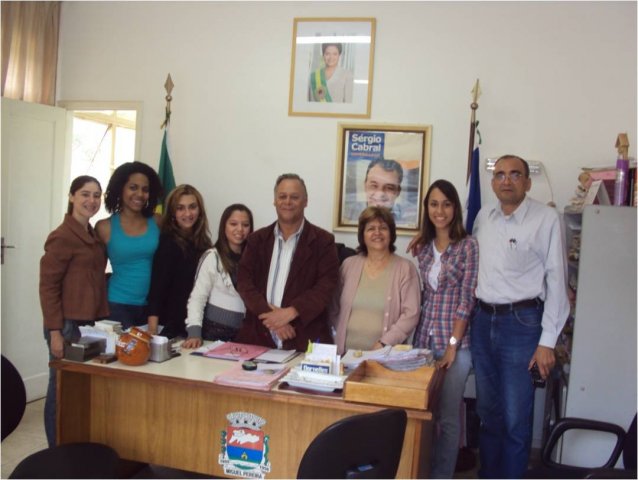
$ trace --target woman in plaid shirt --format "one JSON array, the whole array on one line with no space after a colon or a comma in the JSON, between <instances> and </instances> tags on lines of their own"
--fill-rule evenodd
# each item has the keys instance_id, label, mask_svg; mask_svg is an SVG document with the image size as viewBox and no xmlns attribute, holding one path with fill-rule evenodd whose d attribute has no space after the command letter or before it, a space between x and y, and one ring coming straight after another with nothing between
<instances>
[{"instance_id":1,"label":"woman in plaid shirt","mask_svg":"<svg viewBox=\"0 0 638 480\"><path fill-rule=\"evenodd\" d=\"M466 381L471 367L471 356L469 348L468 322L474 303L474 293L477 281L478 265L478 242L466 233L462 220L462 209L457 191L451 183L445 180L437 180L430 187L424 200L424 221L416 246L419 268L424 286L421 317L416 330L415 341L417 348L431 348L437 361L437 368L447 369L439 404L435 417L437 426L433 448L431 478L453 478L459 446L460 428L460 417L459 413Z\"/></svg>"}]
</instances>

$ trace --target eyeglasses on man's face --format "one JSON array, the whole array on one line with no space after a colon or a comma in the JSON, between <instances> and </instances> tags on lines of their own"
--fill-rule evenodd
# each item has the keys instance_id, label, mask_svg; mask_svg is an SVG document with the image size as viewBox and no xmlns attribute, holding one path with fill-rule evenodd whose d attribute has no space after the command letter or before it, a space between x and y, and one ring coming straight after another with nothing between
<instances>
[{"instance_id":1,"label":"eyeglasses on man's face","mask_svg":"<svg viewBox=\"0 0 638 480\"><path fill-rule=\"evenodd\" d=\"M524 177L523 173L517 171L513 171L508 173L501 171L495 173L493 177L494 180L499 183L503 183L507 177L512 183L517 183Z\"/></svg>"}]
</instances>

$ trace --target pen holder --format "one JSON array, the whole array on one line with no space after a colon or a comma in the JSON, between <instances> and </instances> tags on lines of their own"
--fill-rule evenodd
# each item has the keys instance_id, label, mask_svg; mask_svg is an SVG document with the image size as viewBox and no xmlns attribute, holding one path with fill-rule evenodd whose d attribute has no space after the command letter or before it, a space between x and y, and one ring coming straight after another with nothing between
<instances>
[{"instance_id":1,"label":"pen holder","mask_svg":"<svg viewBox=\"0 0 638 480\"><path fill-rule=\"evenodd\" d=\"M122 334L119 338L116 345L116 352L118 360L126 365L137 366L145 364L149 359L151 352L151 348L150 344L152 336L146 332L136 327L132 327L129 332Z\"/></svg>"},{"instance_id":2,"label":"pen holder","mask_svg":"<svg viewBox=\"0 0 638 480\"><path fill-rule=\"evenodd\" d=\"M150 360L156 362L162 362L167 360L171 358L171 349L172 343L167 337L157 336L153 336L150 345L151 349Z\"/></svg>"}]
</instances>

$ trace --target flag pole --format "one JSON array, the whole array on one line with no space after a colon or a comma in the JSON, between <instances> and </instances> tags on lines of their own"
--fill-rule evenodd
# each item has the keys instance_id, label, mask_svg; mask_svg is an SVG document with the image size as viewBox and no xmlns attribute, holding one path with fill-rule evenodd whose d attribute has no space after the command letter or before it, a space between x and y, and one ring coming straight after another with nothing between
<instances>
[{"instance_id":1,"label":"flag pole","mask_svg":"<svg viewBox=\"0 0 638 480\"><path fill-rule=\"evenodd\" d=\"M479 107L478 103L478 99L481 93L480 88L479 79L477 79L475 83L474 87L471 92L473 100L471 104L471 119L469 141L469 145L467 165L466 180L466 184L469 179L471 171L472 155L473 155L475 135L477 123L476 120L476 111Z\"/></svg>"},{"instance_id":2,"label":"flag pole","mask_svg":"<svg viewBox=\"0 0 638 480\"><path fill-rule=\"evenodd\" d=\"M162 200L157 207L157 213L161 214L168 195L176 186L169 150L168 145L168 140L171 112L172 91L174 86L170 73L169 72L164 86L167 93L165 97L166 102L165 113L165 118L160 128L164 130L160 152L160 158L158 170L158 174L163 191Z\"/></svg>"}]
</instances>

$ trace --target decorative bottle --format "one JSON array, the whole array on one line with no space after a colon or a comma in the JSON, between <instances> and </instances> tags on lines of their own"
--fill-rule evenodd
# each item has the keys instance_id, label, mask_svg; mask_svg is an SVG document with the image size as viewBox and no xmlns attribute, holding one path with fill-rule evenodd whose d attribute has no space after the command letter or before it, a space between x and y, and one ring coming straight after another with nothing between
<instances>
[{"instance_id":1,"label":"decorative bottle","mask_svg":"<svg viewBox=\"0 0 638 480\"><path fill-rule=\"evenodd\" d=\"M627 183L627 179L629 167L629 161L622 156L617 159L616 168L616 175L614 193L614 199L613 204L616 206L621 206L626 204L626 198L627 194L626 189Z\"/></svg>"}]
</instances>

